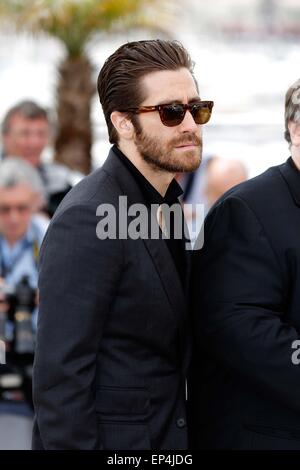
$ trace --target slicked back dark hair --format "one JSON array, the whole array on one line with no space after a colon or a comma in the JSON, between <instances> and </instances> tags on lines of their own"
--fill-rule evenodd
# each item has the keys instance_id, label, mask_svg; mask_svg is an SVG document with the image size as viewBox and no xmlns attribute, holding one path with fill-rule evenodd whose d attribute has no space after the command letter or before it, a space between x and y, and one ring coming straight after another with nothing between
<instances>
[{"instance_id":1,"label":"slicked back dark hair","mask_svg":"<svg viewBox=\"0 0 300 470\"><path fill-rule=\"evenodd\" d=\"M152 72L170 70L174 71L183 68L187 68L193 76L194 65L188 53L181 43L177 41L163 40L158 39L154 40L145 40L126 43L117 49L105 62L99 74L97 86L100 100L103 110L108 129L110 143L118 143L118 135L111 121L110 116L113 111L120 111L127 108L138 107L146 99L145 92L141 86L141 79L146 75Z\"/></svg>"}]
</instances>

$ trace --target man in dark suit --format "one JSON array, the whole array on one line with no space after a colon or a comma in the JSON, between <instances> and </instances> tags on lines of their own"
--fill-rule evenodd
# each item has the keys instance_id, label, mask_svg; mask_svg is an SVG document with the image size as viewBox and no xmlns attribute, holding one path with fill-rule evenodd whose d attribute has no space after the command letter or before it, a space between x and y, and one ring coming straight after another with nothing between
<instances>
[{"instance_id":1,"label":"man in dark suit","mask_svg":"<svg viewBox=\"0 0 300 470\"><path fill-rule=\"evenodd\" d=\"M192 171L199 166L201 159L201 127L210 117L212 103L200 101L189 55L178 42L151 40L125 44L107 59L99 75L98 90L109 132L110 142L114 144L103 167L87 177L68 194L56 212L43 244L40 262L40 302L33 391L36 415L33 436L33 449L187 449L185 377L190 354L190 343L185 294L187 283L188 265L182 228L181 237L175 237L175 217L168 224L163 211L153 212L153 207L177 205L181 190L173 176L179 171ZM146 216L133 226L137 205L146 209ZM158 229L159 237L150 237L147 223ZM139 237L128 229L141 224ZM127 204L128 208L124 234L124 211ZM168 235L163 238L157 220Z\"/></svg>"},{"instance_id":2,"label":"man in dark suit","mask_svg":"<svg viewBox=\"0 0 300 470\"><path fill-rule=\"evenodd\" d=\"M285 112L286 128L285 136L290 145L291 157L284 164L271 168L261 175L237 186L225 194L213 207L206 219L204 233L204 249L194 253L192 272L193 327L195 332L195 342L189 386L193 447L199 449L300 449L300 367L299 363L300 307L300 80L287 91Z\"/></svg>"}]
</instances>

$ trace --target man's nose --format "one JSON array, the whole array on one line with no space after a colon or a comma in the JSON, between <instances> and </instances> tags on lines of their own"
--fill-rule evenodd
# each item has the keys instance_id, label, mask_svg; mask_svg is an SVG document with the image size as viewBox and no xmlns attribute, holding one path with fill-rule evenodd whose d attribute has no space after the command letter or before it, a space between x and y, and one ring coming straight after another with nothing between
<instances>
[{"instance_id":1,"label":"man's nose","mask_svg":"<svg viewBox=\"0 0 300 470\"><path fill-rule=\"evenodd\" d=\"M16 211L14 210L10 212L9 217L9 221L14 224L17 223L19 223L20 218L20 214Z\"/></svg>"},{"instance_id":2,"label":"man's nose","mask_svg":"<svg viewBox=\"0 0 300 470\"><path fill-rule=\"evenodd\" d=\"M188 109L185 114L184 118L181 124L180 124L182 133L183 132L195 132L199 130L200 126L197 124L196 123L190 111Z\"/></svg>"},{"instance_id":3,"label":"man's nose","mask_svg":"<svg viewBox=\"0 0 300 470\"><path fill-rule=\"evenodd\" d=\"M37 133L31 133L27 140L28 144L35 147L36 146L40 146L43 142L44 144L44 137L43 137Z\"/></svg>"}]
</instances>

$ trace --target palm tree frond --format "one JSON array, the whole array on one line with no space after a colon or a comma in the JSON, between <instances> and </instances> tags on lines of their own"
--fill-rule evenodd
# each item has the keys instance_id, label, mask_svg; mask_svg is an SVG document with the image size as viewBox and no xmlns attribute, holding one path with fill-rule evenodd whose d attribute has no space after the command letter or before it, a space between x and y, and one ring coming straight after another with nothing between
<instances>
[{"instance_id":1,"label":"palm tree frond","mask_svg":"<svg viewBox=\"0 0 300 470\"><path fill-rule=\"evenodd\" d=\"M26 29L35 33L42 31L61 40L65 45L69 55L74 57L80 56L86 43L95 32L104 31L120 30L122 23L124 29L135 26L153 29L156 24L159 30L164 30L163 22L163 7L167 2L159 2L155 0L68 0L61 1L57 0L1 0L0 14L9 16L18 29L22 30Z\"/></svg>"}]
</instances>

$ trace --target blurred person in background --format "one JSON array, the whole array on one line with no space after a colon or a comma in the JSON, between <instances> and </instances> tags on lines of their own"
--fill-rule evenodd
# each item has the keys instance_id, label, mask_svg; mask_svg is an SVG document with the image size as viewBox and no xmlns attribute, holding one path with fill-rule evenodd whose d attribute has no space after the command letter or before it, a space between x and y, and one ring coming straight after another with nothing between
<instances>
[{"instance_id":1,"label":"blurred person in background","mask_svg":"<svg viewBox=\"0 0 300 470\"><path fill-rule=\"evenodd\" d=\"M227 191L238 184L246 180L247 180L247 170L245 166L241 161L234 159L229 159L215 156L209 159L207 162L203 176L204 184L204 195L207 212L220 197Z\"/></svg>"},{"instance_id":2,"label":"blurred person in background","mask_svg":"<svg viewBox=\"0 0 300 470\"><path fill-rule=\"evenodd\" d=\"M25 274L29 275L31 286L37 287L37 275L35 254L39 247L43 238L48 225L47 217L41 217L37 212L39 208L43 206L43 202L45 198L45 192L43 183L37 171L30 165L20 158L9 157L0 163L0 244L1 276L11 285L15 285L21 278Z\"/></svg>"},{"instance_id":3,"label":"blurred person in background","mask_svg":"<svg viewBox=\"0 0 300 470\"><path fill-rule=\"evenodd\" d=\"M213 207L206 218L204 232L204 248L194 252L192 271L192 297L194 342L193 361L189 384L191 437L193 449L245 449L300 450L300 288L300 79L286 92L285 109L285 137L289 145L291 155L285 163L271 168L262 174L229 190Z\"/></svg>"},{"instance_id":4,"label":"blurred person in background","mask_svg":"<svg viewBox=\"0 0 300 470\"><path fill-rule=\"evenodd\" d=\"M177 172L193 171L200 165L202 150L202 126L210 119L213 101L201 101L193 72L193 62L184 47L177 41L147 40L126 43L108 58L101 69L98 80L98 90L108 129L110 141L113 145L103 167L81 181L66 197L53 217L41 252L39 286L40 290L40 304L33 381L34 404L36 413L33 435L33 449L132 449L184 449L188 447L186 417L186 374L191 348L186 296L188 284L189 262L183 230L176 239L174 225L168 224L169 237L163 237L163 206L176 206L181 228L184 216L178 198L182 191L174 177ZM135 236L130 236L128 224L133 218L126 213L127 202L129 211L141 205L145 215ZM116 220L118 234L106 222L101 210L106 209L125 221L126 235L121 234ZM157 236L148 231L153 228Z\"/></svg>"},{"instance_id":5,"label":"blurred person in background","mask_svg":"<svg viewBox=\"0 0 300 470\"><path fill-rule=\"evenodd\" d=\"M30 433L30 426L26 428L26 423L21 424L13 418L9 426L16 431L12 443L7 437L8 414L13 415L18 414L30 416L32 404L31 382L35 336L37 309L37 285L38 271L37 267L39 250L48 225L47 218L36 213L45 201L45 193L43 183L36 169L30 164L19 158L9 157L0 163L0 339L6 343L6 365L0 366L0 448L4 449L7 444L10 448L23 448L19 442L28 442L28 435L23 437L18 435L19 426L24 428Z\"/></svg>"},{"instance_id":6,"label":"blurred person in background","mask_svg":"<svg viewBox=\"0 0 300 470\"><path fill-rule=\"evenodd\" d=\"M180 175L179 182L187 183L186 190L183 195L184 212L192 244L194 244L200 232L204 217L215 202L228 190L247 179L247 169L241 161L232 159L227 159L216 156L210 156L203 159L200 167L193 173ZM198 210L196 205L203 204L203 211ZM192 174L193 178L189 179Z\"/></svg>"},{"instance_id":7,"label":"blurred person in background","mask_svg":"<svg viewBox=\"0 0 300 470\"><path fill-rule=\"evenodd\" d=\"M22 158L36 168L40 175L45 185L47 196L46 210L51 217L58 205L63 198L71 188L83 176L71 170L64 165L52 162L48 163L42 161L42 154L46 147L49 143L51 135L51 127L47 111L43 108L33 101L26 100L19 103L9 109L4 118L2 124L2 147L3 157L11 155Z\"/></svg>"}]
</instances>

